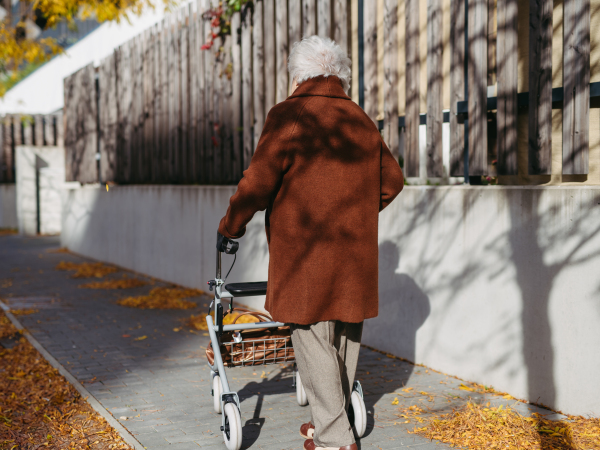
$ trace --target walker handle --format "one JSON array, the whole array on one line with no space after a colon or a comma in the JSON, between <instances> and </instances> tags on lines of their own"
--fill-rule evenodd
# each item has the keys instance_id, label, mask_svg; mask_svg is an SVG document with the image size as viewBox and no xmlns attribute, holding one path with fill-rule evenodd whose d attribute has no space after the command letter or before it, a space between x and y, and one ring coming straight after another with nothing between
<instances>
[{"instance_id":1,"label":"walker handle","mask_svg":"<svg viewBox=\"0 0 600 450\"><path fill-rule=\"evenodd\" d=\"M218 252L229 254L234 254L238 251L239 247L239 242L229 239L218 232L217 235L217 248ZM227 244L231 244L230 248Z\"/></svg>"}]
</instances>

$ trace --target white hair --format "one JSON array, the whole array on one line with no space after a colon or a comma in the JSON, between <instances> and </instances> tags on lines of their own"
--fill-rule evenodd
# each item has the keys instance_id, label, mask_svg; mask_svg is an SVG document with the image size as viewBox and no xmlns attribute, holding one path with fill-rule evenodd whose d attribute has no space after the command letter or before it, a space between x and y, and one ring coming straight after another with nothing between
<instances>
[{"instance_id":1,"label":"white hair","mask_svg":"<svg viewBox=\"0 0 600 450\"><path fill-rule=\"evenodd\" d=\"M351 73L351 60L343 50L332 40L328 38L323 38L315 35L310 37L304 38L293 45L288 62L288 70L292 80L296 80L298 85L308 79L320 76L336 76L341 80L344 90L348 91L350 85Z\"/></svg>"}]
</instances>

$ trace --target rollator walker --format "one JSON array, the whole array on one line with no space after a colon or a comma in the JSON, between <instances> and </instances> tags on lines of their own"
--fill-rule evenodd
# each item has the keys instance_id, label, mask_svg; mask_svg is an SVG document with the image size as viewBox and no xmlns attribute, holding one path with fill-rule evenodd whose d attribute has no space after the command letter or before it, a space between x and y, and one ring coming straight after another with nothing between
<instances>
[{"instance_id":1,"label":"rollator walker","mask_svg":"<svg viewBox=\"0 0 600 450\"><path fill-rule=\"evenodd\" d=\"M214 411L223 416L221 429L226 447L230 450L238 450L242 447L243 427L240 414L241 408L238 394L230 390L223 359L223 351L227 352L227 367L239 367L294 362L293 385L296 389L296 397L299 405L304 406L309 403L293 356L293 349L288 327L283 323L273 321L268 315L258 312L251 312L242 308L237 309L267 320L262 322L224 325L223 320L226 315L234 311L233 298L265 295L267 290L267 282L248 282L224 284L227 277L221 279L221 262L222 252L234 256L239 248L239 243L218 234L217 240L216 271L215 279L208 282L210 291L214 289L215 295L209 309L213 309L215 319L209 314L206 318L214 357L211 365L209 357L212 379L212 390ZM348 415L355 434L359 439L365 433L367 420L362 388L358 381L354 381ZM241 332L250 330L270 330L287 330L287 336L271 335L266 331L264 337L249 339L245 339ZM229 303L229 310L224 312L222 301ZM235 258L228 274L235 263Z\"/></svg>"}]
</instances>

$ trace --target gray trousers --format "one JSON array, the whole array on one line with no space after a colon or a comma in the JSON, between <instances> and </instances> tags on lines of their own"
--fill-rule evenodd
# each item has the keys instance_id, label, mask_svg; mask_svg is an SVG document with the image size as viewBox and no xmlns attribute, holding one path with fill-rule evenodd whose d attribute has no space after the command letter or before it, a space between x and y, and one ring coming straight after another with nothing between
<instances>
[{"instance_id":1,"label":"gray trousers","mask_svg":"<svg viewBox=\"0 0 600 450\"><path fill-rule=\"evenodd\" d=\"M314 441L317 447L328 447L337 448L353 444L355 440L347 415L358 359L363 323L347 323L339 321L325 321L309 325L299 325L291 324L292 340L299 372L311 409L312 423L315 427Z\"/></svg>"}]
</instances>

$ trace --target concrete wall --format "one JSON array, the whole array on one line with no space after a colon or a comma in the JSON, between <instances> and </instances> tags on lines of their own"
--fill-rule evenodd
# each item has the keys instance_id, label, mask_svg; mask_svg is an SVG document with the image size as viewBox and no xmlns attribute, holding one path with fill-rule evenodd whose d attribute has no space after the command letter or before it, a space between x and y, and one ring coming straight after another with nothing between
<instances>
[{"instance_id":1,"label":"concrete wall","mask_svg":"<svg viewBox=\"0 0 600 450\"><path fill-rule=\"evenodd\" d=\"M39 198L39 233L44 234L58 234L61 230L61 197L65 182L65 153L62 147L47 146L43 147L27 146L17 146L15 154L16 180L16 208L19 234L34 235L38 233L38 196ZM36 172L39 172L39 180L36 180Z\"/></svg>"},{"instance_id":2,"label":"concrete wall","mask_svg":"<svg viewBox=\"0 0 600 450\"><path fill-rule=\"evenodd\" d=\"M0 228L17 228L16 201L16 188L15 184L0 184Z\"/></svg>"},{"instance_id":3,"label":"concrete wall","mask_svg":"<svg viewBox=\"0 0 600 450\"><path fill-rule=\"evenodd\" d=\"M600 415L600 387L596 379L600 369L600 276L600 188L550 187L408 187L380 217L380 317L366 322L363 342L441 371L507 391L517 397L552 406L567 413ZM202 287L214 274L215 237L218 221L225 211L233 187L112 187L110 192L92 186L68 191L64 199L62 243L72 251L188 286ZM230 281L266 279L268 256L263 227L264 215L259 213L250 224ZM252 305L261 307L260 299Z\"/></svg>"},{"instance_id":4,"label":"concrete wall","mask_svg":"<svg viewBox=\"0 0 600 450\"><path fill-rule=\"evenodd\" d=\"M215 276L216 236L219 221L226 211L230 197L235 191L235 187L223 186L198 187L186 186L153 186L111 187L108 192L102 188L86 186L78 189L68 190L63 205L63 231L61 237L62 245L77 253L124 267L162 279L183 285L207 290L206 282ZM264 213L259 213L249 225L235 264L229 280L263 281L267 279L268 253L264 228ZM260 308L264 303L264 298L244 298L243 304ZM234 258L225 254L223 258L224 276Z\"/></svg>"}]
</instances>

